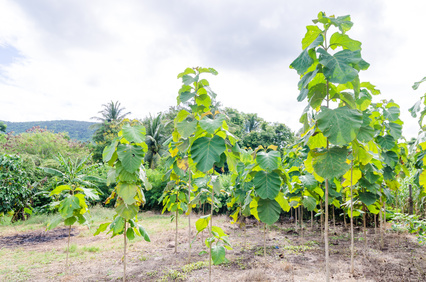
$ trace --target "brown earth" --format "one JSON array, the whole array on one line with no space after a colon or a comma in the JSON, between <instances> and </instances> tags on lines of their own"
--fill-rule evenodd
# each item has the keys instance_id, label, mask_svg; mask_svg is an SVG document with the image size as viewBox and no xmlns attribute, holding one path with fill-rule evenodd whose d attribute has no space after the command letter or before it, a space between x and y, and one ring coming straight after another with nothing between
<instances>
[{"instance_id":1,"label":"brown earth","mask_svg":"<svg viewBox=\"0 0 426 282\"><path fill-rule=\"evenodd\" d=\"M9 234L0 237L0 265L0 281L114 281L122 278L123 268L122 235L111 239L105 234L93 237L86 227L73 228L71 242L79 247L77 252L71 253L69 273L65 274L64 267L68 228L58 228L48 232L40 230L21 233ZM226 217L218 217L214 219L215 225L221 226L229 236L234 248L226 253L228 262L218 266L213 266L212 281L325 281L324 245L318 229L312 231L309 226L303 232L294 230L294 224L286 223L270 227L266 234L266 257L263 258L264 226L248 223L246 234L236 225L230 224ZM374 233L374 229L368 229L366 246L361 229L355 229L355 273L353 277L349 274L350 260L350 242L349 231L341 226L331 227L330 234L330 256L332 281L426 281L426 248L417 244L415 236L387 231L384 237L384 248L380 248L380 235ZM129 243L127 271L128 281L208 281L207 255L199 256L199 252L204 249L199 235L192 247L191 265L188 265L188 257L187 228L180 228L178 235L178 253L174 254L174 229L159 230L152 234L150 243L137 239ZM246 237L246 249L243 245ZM197 219L194 215L192 222Z\"/></svg>"}]
</instances>

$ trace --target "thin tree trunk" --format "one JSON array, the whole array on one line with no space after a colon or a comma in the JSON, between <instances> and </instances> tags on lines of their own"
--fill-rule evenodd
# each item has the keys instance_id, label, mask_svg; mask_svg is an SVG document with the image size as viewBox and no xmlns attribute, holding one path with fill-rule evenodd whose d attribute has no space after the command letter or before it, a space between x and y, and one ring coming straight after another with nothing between
<instances>
[{"instance_id":1,"label":"thin tree trunk","mask_svg":"<svg viewBox=\"0 0 426 282\"><path fill-rule=\"evenodd\" d=\"M313 211L311 211L311 231L313 231L313 224L314 218Z\"/></svg>"},{"instance_id":2,"label":"thin tree trunk","mask_svg":"<svg viewBox=\"0 0 426 282\"><path fill-rule=\"evenodd\" d=\"M188 173L189 180L188 193L188 264L190 263L191 259L191 214L192 208L190 203L191 199L191 193L192 187L191 182L192 180L191 175L191 171L189 168ZM202 239L202 234L201 237Z\"/></svg>"},{"instance_id":3,"label":"thin tree trunk","mask_svg":"<svg viewBox=\"0 0 426 282\"><path fill-rule=\"evenodd\" d=\"M295 224L295 230L298 231L298 212L296 207L294 210L294 214L295 222L294 220Z\"/></svg>"},{"instance_id":4,"label":"thin tree trunk","mask_svg":"<svg viewBox=\"0 0 426 282\"><path fill-rule=\"evenodd\" d=\"M66 262L66 275L68 275L69 265L68 266L69 253L70 241L71 225L69 227L68 241L67 246Z\"/></svg>"},{"instance_id":5,"label":"thin tree trunk","mask_svg":"<svg viewBox=\"0 0 426 282\"><path fill-rule=\"evenodd\" d=\"M374 214L374 232L376 236L377 232L377 223L375 222L377 222L376 218L376 214Z\"/></svg>"},{"instance_id":6,"label":"thin tree trunk","mask_svg":"<svg viewBox=\"0 0 426 282\"><path fill-rule=\"evenodd\" d=\"M264 257L266 261L266 223L264 223Z\"/></svg>"},{"instance_id":7,"label":"thin tree trunk","mask_svg":"<svg viewBox=\"0 0 426 282\"><path fill-rule=\"evenodd\" d=\"M124 249L123 264L124 268L123 279L124 282L126 281L126 273L127 259L126 255L127 243L127 220L125 220L124 231L123 236L124 234Z\"/></svg>"},{"instance_id":8,"label":"thin tree trunk","mask_svg":"<svg viewBox=\"0 0 426 282\"><path fill-rule=\"evenodd\" d=\"M246 227L246 223L244 219L244 250L246 250L246 244L247 238Z\"/></svg>"},{"instance_id":9,"label":"thin tree trunk","mask_svg":"<svg viewBox=\"0 0 426 282\"><path fill-rule=\"evenodd\" d=\"M302 237L302 239L304 235L303 232L304 232L303 227L303 207L302 204L299 208L299 213L300 225Z\"/></svg>"},{"instance_id":10,"label":"thin tree trunk","mask_svg":"<svg viewBox=\"0 0 426 282\"><path fill-rule=\"evenodd\" d=\"M351 261L350 272L352 275L353 277L354 271L354 236L353 217L353 160L351 163L351 178L350 197L350 205L351 203L350 210L350 218L351 236Z\"/></svg>"},{"instance_id":11,"label":"thin tree trunk","mask_svg":"<svg viewBox=\"0 0 426 282\"><path fill-rule=\"evenodd\" d=\"M335 212L335 208L334 203L332 207L333 207L333 222L334 230L336 230L336 225Z\"/></svg>"},{"instance_id":12,"label":"thin tree trunk","mask_svg":"<svg viewBox=\"0 0 426 282\"><path fill-rule=\"evenodd\" d=\"M213 219L214 201L214 189L212 186L211 202L211 206L210 231L210 237L212 233L212 229L213 223L212 225ZM212 246L210 243L209 252L209 282L211 282L212 263Z\"/></svg>"},{"instance_id":13,"label":"thin tree trunk","mask_svg":"<svg viewBox=\"0 0 426 282\"><path fill-rule=\"evenodd\" d=\"M325 183L325 213L324 232L324 241L325 247L326 267L326 281L329 282L330 280L330 269L329 254L329 250L328 231L328 219L329 215L327 214L329 213L328 208L328 189L329 187L328 178Z\"/></svg>"},{"instance_id":14,"label":"thin tree trunk","mask_svg":"<svg viewBox=\"0 0 426 282\"><path fill-rule=\"evenodd\" d=\"M368 250L367 249L367 236L366 219L366 208L364 204L363 207L363 212L364 210L363 217L363 225L364 241L364 251Z\"/></svg>"},{"instance_id":15,"label":"thin tree trunk","mask_svg":"<svg viewBox=\"0 0 426 282\"><path fill-rule=\"evenodd\" d=\"M175 238L175 253L177 253L178 236L178 208L176 211L176 215L175 217L176 223Z\"/></svg>"},{"instance_id":16,"label":"thin tree trunk","mask_svg":"<svg viewBox=\"0 0 426 282\"><path fill-rule=\"evenodd\" d=\"M380 237L380 248L383 248L383 234L382 230L383 224L382 225L383 219L383 212L381 207L380 209L379 219L380 223L379 229ZM380 196L380 202L382 202L382 196Z\"/></svg>"},{"instance_id":17,"label":"thin tree trunk","mask_svg":"<svg viewBox=\"0 0 426 282\"><path fill-rule=\"evenodd\" d=\"M320 222L321 236L321 240L323 243L324 239L323 233L324 229L323 224L324 224L324 220L323 205L322 201L320 201L320 212L321 210L320 218Z\"/></svg>"},{"instance_id":18,"label":"thin tree trunk","mask_svg":"<svg viewBox=\"0 0 426 282\"><path fill-rule=\"evenodd\" d=\"M347 228L346 217L346 212L344 208L343 210L343 214L344 228L346 229Z\"/></svg>"}]
</instances>

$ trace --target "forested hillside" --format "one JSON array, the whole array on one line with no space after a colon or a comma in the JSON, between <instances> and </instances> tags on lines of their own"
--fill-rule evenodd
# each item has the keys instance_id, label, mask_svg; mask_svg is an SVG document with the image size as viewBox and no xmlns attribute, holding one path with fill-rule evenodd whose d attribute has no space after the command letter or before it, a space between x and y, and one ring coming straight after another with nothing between
<instances>
[{"instance_id":1,"label":"forested hillside","mask_svg":"<svg viewBox=\"0 0 426 282\"><path fill-rule=\"evenodd\" d=\"M94 130L89 129L90 125L95 124L92 122L79 121L71 120L55 120L51 121L42 121L20 122L15 122L3 121L7 126L7 132L13 132L17 134L24 132L29 129L35 126L39 126L44 129L45 128L56 133L63 132L68 132L71 139L75 139L81 141L90 141L93 134Z\"/></svg>"}]
</instances>

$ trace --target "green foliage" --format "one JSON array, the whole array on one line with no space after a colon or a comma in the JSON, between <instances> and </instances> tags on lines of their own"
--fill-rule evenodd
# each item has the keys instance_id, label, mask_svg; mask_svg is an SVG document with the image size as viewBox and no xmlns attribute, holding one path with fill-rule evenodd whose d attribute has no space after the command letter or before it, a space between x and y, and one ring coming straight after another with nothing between
<instances>
[{"instance_id":1,"label":"green foliage","mask_svg":"<svg viewBox=\"0 0 426 282\"><path fill-rule=\"evenodd\" d=\"M36 127L37 128L45 129L45 130L57 133L61 133L68 136L72 140L76 140L82 142L86 142L91 140L91 137L94 132L91 127L94 123L90 122L70 120L55 120L51 121L42 121L20 122L4 122L7 127L7 132L13 133L14 135L18 135L26 132ZM1 131L1 120L0 122L0 133Z\"/></svg>"},{"instance_id":2,"label":"green foliage","mask_svg":"<svg viewBox=\"0 0 426 282\"><path fill-rule=\"evenodd\" d=\"M123 234L130 240L134 239L135 235L142 236L147 241L151 240L143 227L137 223L137 215L140 206L146 203L144 192L142 190L143 185L147 189L152 188L147 179L143 163L143 158L147 148L145 141L145 128L141 125L132 126L128 121L124 121L121 129L118 133L116 138L112 140L111 144L104 149L103 156L103 160L111 167L108 173L108 183L116 183L114 190L106 202L107 205L112 199L116 198L115 208L116 214L113 219L113 221L102 224L95 233L96 235L104 231L109 227L108 233L112 232L112 236ZM130 226L126 227L129 222Z\"/></svg>"},{"instance_id":3,"label":"green foliage","mask_svg":"<svg viewBox=\"0 0 426 282\"><path fill-rule=\"evenodd\" d=\"M57 158L59 169L47 168L42 168L45 172L58 178L57 186L50 192L49 196L56 200L52 205L59 210L60 216L49 223L48 228L49 230L55 228L59 223L63 222L67 226L73 225L77 221L81 224L86 223L87 219L85 214L88 212L88 205L85 199L98 200L98 192L94 189L88 188L96 186L90 180L96 180L101 181L92 176L88 175L93 165L87 165L90 155L80 160L73 160L69 157L63 157L60 153Z\"/></svg>"},{"instance_id":4,"label":"green foliage","mask_svg":"<svg viewBox=\"0 0 426 282\"><path fill-rule=\"evenodd\" d=\"M0 133L6 133L7 126L4 122L0 121Z\"/></svg>"},{"instance_id":5,"label":"green foliage","mask_svg":"<svg viewBox=\"0 0 426 282\"><path fill-rule=\"evenodd\" d=\"M24 168L21 157L5 154L0 154L0 203L1 201L0 210L0 215L11 213L13 216L12 221L25 218L24 209L30 207L30 200L34 193L33 193L30 180Z\"/></svg>"},{"instance_id":6,"label":"green foliage","mask_svg":"<svg viewBox=\"0 0 426 282\"><path fill-rule=\"evenodd\" d=\"M86 143L79 142L74 140L71 140L67 134L63 133L54 133L51 131L46 130L39 127L34 127L18 135L7 134L4 142L0 142L0 152L11 154L19 154L22 156L29 156L37 166L45 166L45 163L49 160L53 160L58 153L59 153L65 156L82 157L90 153Z\"/></svg>"},{"instance_id":7,"label":"green foliage","mask_svg":"<svg viewBox=\"0 0 426 282\"><path fill-rule=\"evenodd\" d=\"M419 243L422 244L426 244L426 220L422 219L420 219L418 215L411 215L399 213L395 213L393 214L392 223L392 228L398 231L407 231L410 233L416 234Z\"/></svg>"}]
</instances>

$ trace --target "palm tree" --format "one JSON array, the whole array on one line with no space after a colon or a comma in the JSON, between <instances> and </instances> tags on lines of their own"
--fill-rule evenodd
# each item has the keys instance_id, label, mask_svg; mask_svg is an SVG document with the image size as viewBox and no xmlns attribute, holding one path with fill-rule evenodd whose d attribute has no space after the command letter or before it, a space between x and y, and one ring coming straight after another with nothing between
<instances>
[{"instance_id":1,"label":"palm tree","mask_svg":"<svg viewBox=\"0 0 426 282\"><path fill-rule=\"evenodd\" d=\"M106 122L113 123L118 123L122 121L127 115L131 114L131 112L124 113L125 109L125 108L121 106L120 102L116 101L115 104L112 100L111 102L102 105L103 109L97 113L101 114L101 118L96 116L91 118L100 121L102 124Z\"/></svg>"},{"instance_id":2,"label":"palm tree","mask_svg":"<svg viewBox=\"0 0 426 282\"><path fill-rule=\"evenodd\" d=\"M245 133L250 133L251 131L255 131L260 125L262 120L256 115L258 114L247 114L245 125Z\"/></svg>"},{"instance_id":3,"label":"palm tree","mask_svg":"<svg viewBox=\"0 0 426 282\"><path fill-rule=\"evenodd\" d=\"M143 121L143 123L146 129L146 143L148 147L148 151L145 155L145 160L149 165L150 168L154 169L158 163L161 156L165 150L164 148L170 137L165 135L167 123L166 125L163 121L163 117L160 112L156 117L150 116Z\"/></svg>"}]
</instances>

